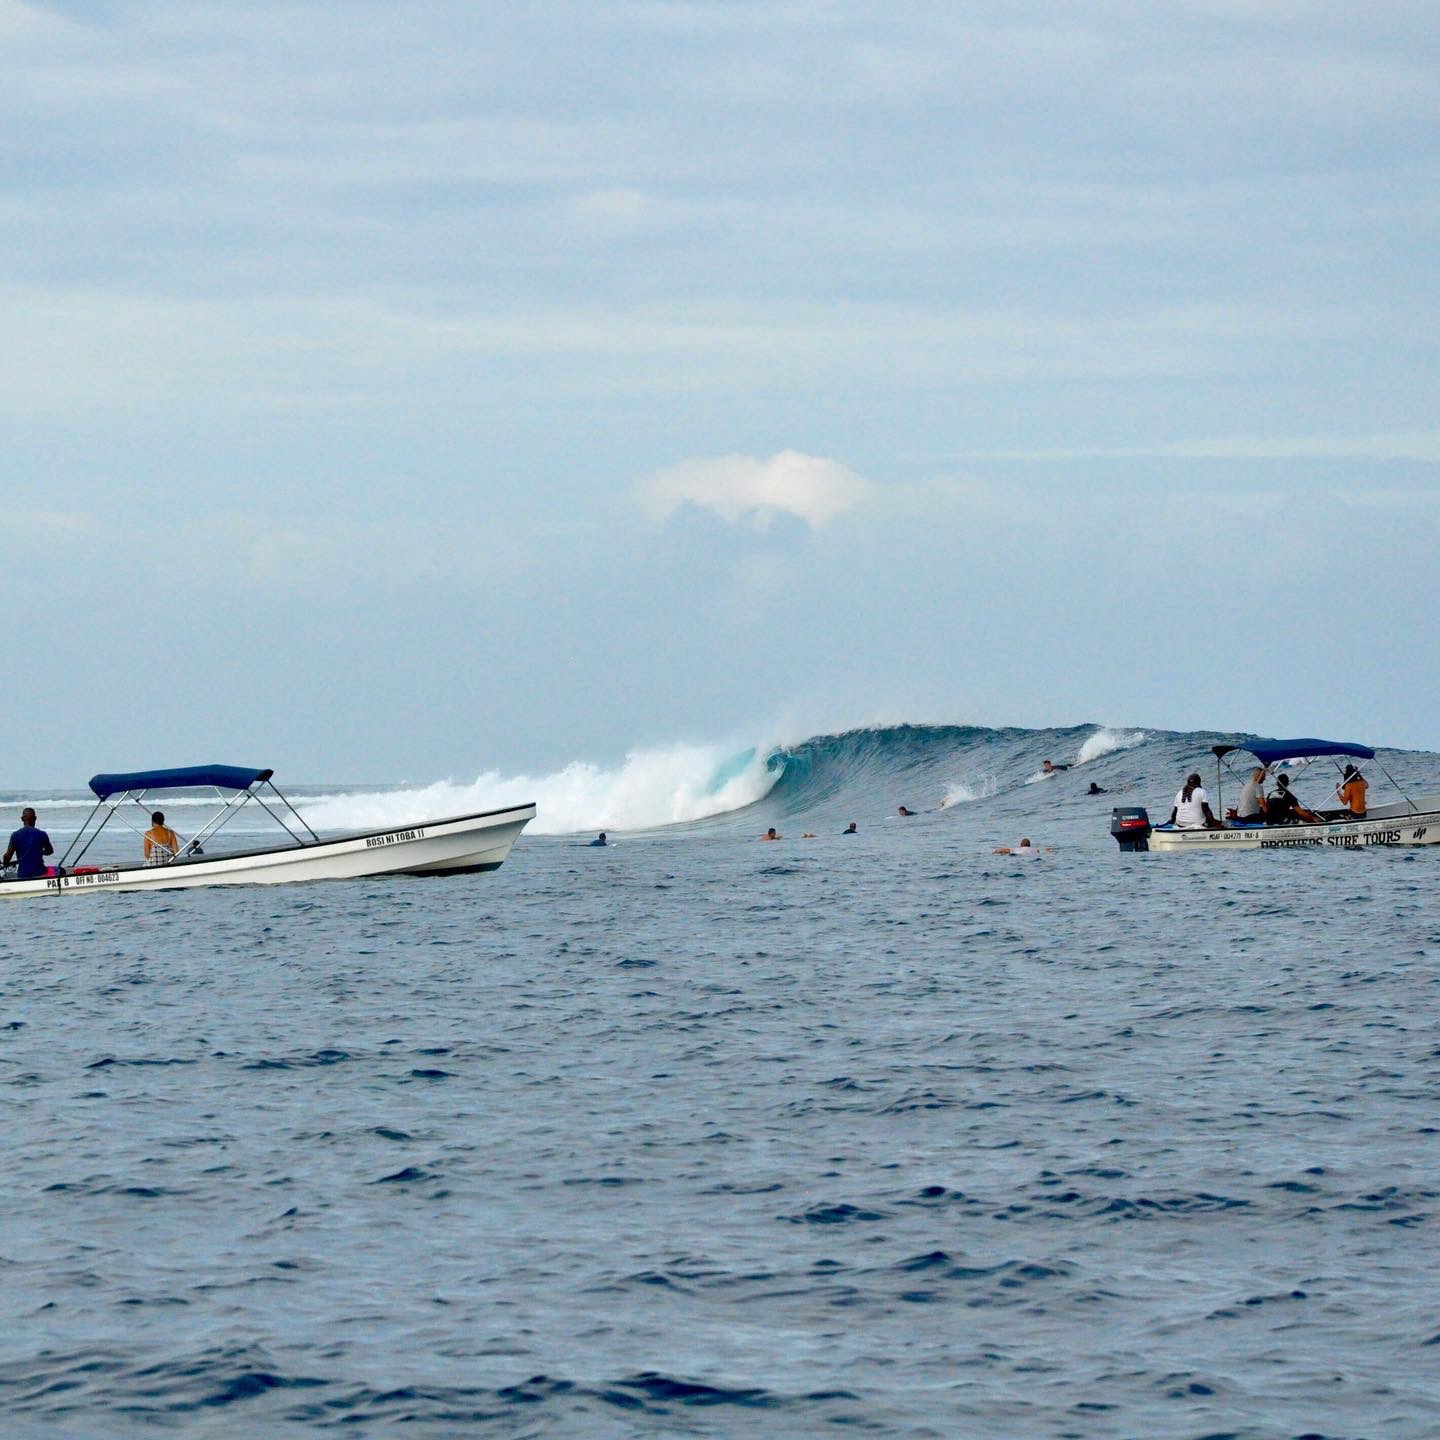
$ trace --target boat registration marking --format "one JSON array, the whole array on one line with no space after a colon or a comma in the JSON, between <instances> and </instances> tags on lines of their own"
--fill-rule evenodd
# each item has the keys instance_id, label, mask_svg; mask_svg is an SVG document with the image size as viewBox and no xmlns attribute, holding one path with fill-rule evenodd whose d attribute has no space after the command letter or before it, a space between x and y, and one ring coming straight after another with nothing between
<instances>
[{"instance_id":1,"label":"boat registration marking","mask_svg":"<svg viewBox=\"0 0 1440 1440\"><path fill-rule=\"evenodd\" d=\"M71 888L83 888L98 885L116 883L119 879L118 871L111 870L73 875L67 875L47 878L47 887L56 890Z\"/></svg>"},{"instance_id":2,"label":"boat registration marking","mask_svg":"<svg viewBox=\"0 0 1440 1440\"><path fill-rule=\"evenodd\" d=\"M367 848L376 848L398 843L411 841L423 838L426 832L424 827L415 828L366 838Z\"/></svg>"}]
</instances>

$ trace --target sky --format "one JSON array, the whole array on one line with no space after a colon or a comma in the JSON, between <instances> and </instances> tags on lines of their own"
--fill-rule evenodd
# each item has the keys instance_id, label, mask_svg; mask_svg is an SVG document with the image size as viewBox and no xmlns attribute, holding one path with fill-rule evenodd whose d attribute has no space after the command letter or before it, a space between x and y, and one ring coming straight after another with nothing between
<instances>
[{"instance_id":1,"label":"sky","mask_svg":"<svg viewBox=\"0 0 1440 1440\"><path fill-rule=\"evenodd\" d=\"M4 784L81 784L94 771L213 761L274 766L282 779L379 782L529 772L687 741L766 743L881 721L1119 725L1327 736L1440 749L1435 617L1440 608L1440 358L1436 335L1440 209L1440 35L1429 3L970 3L838 0L247 1L0 0L0 560L9 583Z\"/></svg>"}]
</instances>

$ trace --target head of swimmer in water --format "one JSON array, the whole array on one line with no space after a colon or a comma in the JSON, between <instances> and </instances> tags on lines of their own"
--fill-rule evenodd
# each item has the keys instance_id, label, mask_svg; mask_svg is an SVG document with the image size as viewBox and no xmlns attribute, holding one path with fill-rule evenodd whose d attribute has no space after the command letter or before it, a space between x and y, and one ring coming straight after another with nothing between
<instances>
[{"instance_id":1,"label":"head of swimmer in water","mask_svg":"<svg viewBox=\"0 0 1440 1440\"><path fill-rule=\"evenodd\" d=\"M766 839L774 839L778 838L775 827L771 827L767 830Z\"/></svg>"},{"instance_id":2,"label":"head of swimmer in water","mask_svg":"<svg viewBox=\"0 0 1440 1440\"><path fill-rule=\"evenodd\" d=\"M1043 773L1050 773L1054 770L1053 762L1047 758L1043 763L1042 767Z\"/></svg>"}]
</instances>

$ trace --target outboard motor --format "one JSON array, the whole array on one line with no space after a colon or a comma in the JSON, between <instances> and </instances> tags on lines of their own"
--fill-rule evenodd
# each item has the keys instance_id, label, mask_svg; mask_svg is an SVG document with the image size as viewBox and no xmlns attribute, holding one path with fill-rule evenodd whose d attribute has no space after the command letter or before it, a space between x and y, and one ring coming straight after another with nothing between
<instances>
[{"instance_id":1,"label":"outboard motor","mask_svg":"<svg viewBox=\"0 0 1440 1440\"><path fill-rule=\"evenodd\" d=\"M1153 830L1145 807L1113 807L1112 812L1111 832L1122 852L1148 851L1148 838Z\"/></svg>"}]
</instances>

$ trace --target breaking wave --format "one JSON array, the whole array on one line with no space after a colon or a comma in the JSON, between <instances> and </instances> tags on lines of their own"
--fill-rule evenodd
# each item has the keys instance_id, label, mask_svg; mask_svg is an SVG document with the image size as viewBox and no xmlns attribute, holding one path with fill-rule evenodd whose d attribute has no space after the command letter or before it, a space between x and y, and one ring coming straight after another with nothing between
<instances>
[{"instance_id":1,"label":"breaking wave","mask_svg":"<svg viewBox=\"0 0 1440 1440\"><path fill-rule=\"evenodd\" d=\"M1088 725L1056 730L993 729L988 727L899 724L869 727L813 737L794 745L717 746L687 745L633 751L614 768L578 760L547 776L508 776L485 771L472 782L441 781L422 787L297 797L311 823L326 831L384 827L422 817L460 814L531 801L538 807L530 833L558 835L599 831L644 831L668 827L713 828L750 809L777 819L804 814L856 818L856 814L892 813L902 804L917 812L935 812L987 802L1022 784L1044 757L1075 766L1101 760L1145 742L1149 732L1114 730Z\"/></svg>"},{"instance_id":2,"label":"breaking wave","mask_svg":"<svg viewBox=\"0 0 1440 1440\"><path fill-rule=\"evenodd\" d=\"M1177 783L1218 740L1233 741L1235 735L1082 726L1048 729L898 724L817 735L796 744L722 745L684 744L635 750L612 767L579 759L548 775L507 775L488 769L471 780L447 779L405 787L298 787L291 800L321 833L375 829L535 802L538 813L527 834L561 835L600 831L711 830L758 822L761 828L805 816L805 824L893 819L901 806L916 814L983 816L983 822L1008 825L1036 813L1057 824L1076 805L1087 806L1085 823L1092 826L1090 792L1148 803L1167 802ZM0 792L0 805L38 802L46 822L62 833L77 826L94 799L68 792L40 795ZM183 836L202 824L192 805L213 809L214 797L174 794L163 802ZM1421 784L1435 784L1429 752L1396 752ZM238 818L231 833L273 828L263 812ZM1047 774L1041 768L1047 758L1058 768Z\"/></svg>"},{"instance_id":3,"label":"breaking wave","mask_svg":"<svg viewBox=\"0 0 1440 1440\"><path fill-rule=\"evenodd\" d=\"M496 772L483 772L472 782L439 781L423 787L301 797L296 802L313 825L322 830L381 828L422 817L458 815L529 802L537 805L537 818L529 828L536 834L564 834L603 829L640 830L690 822L738 810L762 798L775 783L776 773L758 749L728 752L719 747L685 745L634 751L613 769L578 760L551 775L505 777Z\"/></svg>"}]
</instances>

